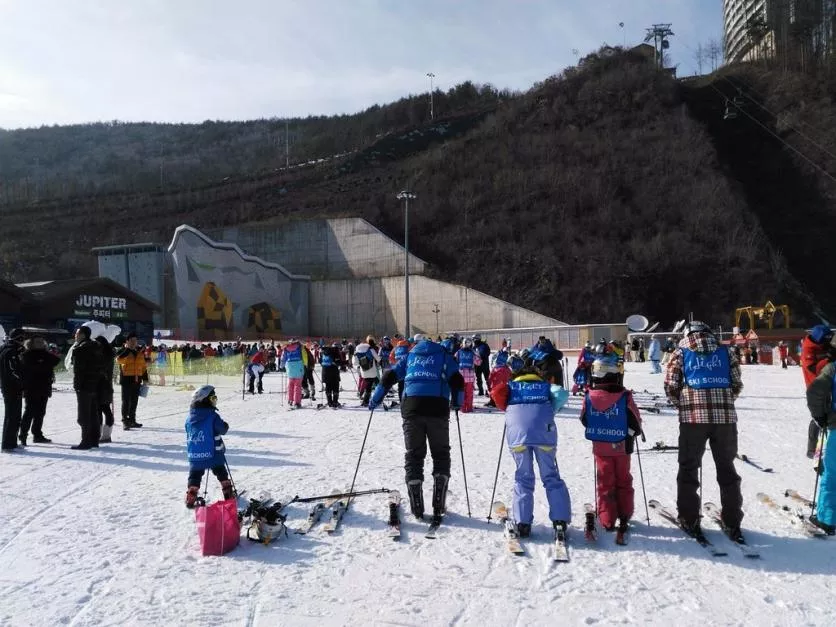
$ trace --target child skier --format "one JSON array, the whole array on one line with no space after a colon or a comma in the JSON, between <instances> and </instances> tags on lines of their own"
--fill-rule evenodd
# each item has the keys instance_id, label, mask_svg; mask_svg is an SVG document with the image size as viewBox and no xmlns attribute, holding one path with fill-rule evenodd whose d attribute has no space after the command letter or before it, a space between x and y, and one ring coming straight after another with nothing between
<instances>
[{"instance_id":1,"label":"child skier","mask_svg":"<svg viewBox=\"0 0 836 627\"><path fill-rule=\"evenodd\" d=\"M836 436L833 432L836 428L836 371L836 363L830 361L810 384L807 390L807 404L814 422L823 432L822 437L824 441L822 456L818 464L818 472L824 466L821 478L815 513L809 520L821 528L829 535L836 535L836 466Z\"/></svg>"},{"instance_id":2,"label":"child skier","mask_svg":"<svg viewBox=\"0 0 836 627\"><path fill-rule=\"evenodd\" d=\"M336 409L342 406L339 402L340 380L340 367L343 363L339 343L334 342L330 347L325 347L321 350L319 359L321 364L322 380L324 384L326 397L328 406Z\"/></svg>"},{"instance_id":3,"label":"child skier","mask_svg":"<svg viewBox=\"0 0 836 627\"><path fill-rule=\"evenodd\" d=\"M222 420L216 409L217 399L214 386L204 385L193 393L188 419L185 424L189 465L188 488L185 499L186 507L190 509L195 507L201 483L206 470L210 468L220 482L224 499L230 499L234 497L232 485L228 474L224 452L225 446L221 436L227 433L229 425Z\"/></svg>"},{"instance_id":4,"label":"child skier","mask_svg":"<svg viewBox=\"0 0 836 627\"><path fill-rule=\"evenodd\" d=\"M533 464L536 459L549 505L549 516L555 529L565 530L571 518L570 496L565 483L560 476L556 460L557 432L554 416L567 402L569 394L561 386L547 382L545 374L533 367L524 367L513 373L513 378L510 382L501 384L491 390L491 396L498 408L506 411L506 441L512 453L516 466L513 506L514 519L517 523L519 536L524 538L530 535L533 519L533 496L535 481Z\"/></svg>"},{"instance_id":5,"label":"child skier","mask_svg":"<svg viewBox=\"0 0 836 627\"><path fill-rule=\"evenodd\" d=\"M472 338L465 338L461 349L454 355L459 365L459 370L464 380L464 398L461 409L462 413L471 413L473 409L474 385L476 378L475 369L481 364L481 360L477 353L474 351Z\"/></svg>"},{"instance_id":6,"label":"child skier","mask_svg":"<svg viewBox=\"0 0 836 627\"><path fill-rule=\"evenodd\" d=\"M306 364L306 354L298 340L293 337L284 348L281 359L281 366L285 369L288 379L288 383L287 396L289 409L300 409L302 397L302 380L305 374Z\"/></svg>"},{"instance_id":7,"label":"child skier","mask_svg":"<svg viewBox=\"0 0 836 627\"><path fill-rule=\"evenodd\" d=\"M592 364L592 389L586 393L580 417L581 422L586 428L586 439L593 441L593 450L596 472L597 513L602 526L608 531L614 531L617 522L620 535L627 532L628 522L634 511L634 493L630 468L635 436L641 433L641 417L631 393L619 383L619 369L616 355L599 355ZM587 529L587 533L591 533L593 529Z\"/></svg>"},{"instance_id":8,"label":"child skier","mask_svg":"<svg viewBox=\"0 0 836 627\"><path fill-rule=\"evenodd\" d=\"M572 390L572 396L577 394L582 395L589 390L591 379L591 371L595 356L591 341L587 341L578 358L577 367L573 375L574 384Z\"/></svg>"}]
</instances>

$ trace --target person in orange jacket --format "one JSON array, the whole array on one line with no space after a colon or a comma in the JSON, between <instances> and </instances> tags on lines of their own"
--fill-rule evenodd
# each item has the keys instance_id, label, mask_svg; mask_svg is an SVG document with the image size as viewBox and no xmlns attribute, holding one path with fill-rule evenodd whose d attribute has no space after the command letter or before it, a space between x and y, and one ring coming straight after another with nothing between
<instances>
[{"instance_id":1,"label":"person in orange jacket","mask_svg":"<svg viewBox=\"0 0 836 627\"><path fill-rule=\"evenodd\" d=\"M136 333L130 332L122 349L117 355L117 362L120 367L120 383L122 395L122 404L121 408L123 427L126 430L143 427L136 420L136 414L141 387L148 382L148 374L144 352L138 348L138 339Z\"/></svg>"}]
</instances>

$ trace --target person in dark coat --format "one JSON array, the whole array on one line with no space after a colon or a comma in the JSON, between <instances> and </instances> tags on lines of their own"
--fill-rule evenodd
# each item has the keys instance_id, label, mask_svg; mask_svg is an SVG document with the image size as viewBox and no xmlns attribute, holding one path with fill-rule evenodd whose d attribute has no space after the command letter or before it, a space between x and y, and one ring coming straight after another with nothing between
<instances>
[{"instance_id":1,"label":"person in dark coat","mask_svg":"<svg viewBox=\"0 0 836 627\"><path fill-rule=\"evenodd\" d=\"M22 416L23 398L23 379L21 369L20 358L23 348L24 332L20 329L13 329L9 335L7 340L0 349L0 391L2 391L4 402L4 416L2 442L2 452L13 452L17 447L17 439Z\"/></svg>"},{"instance_id":2,"label":"person in dark coat","mask_svg":"<svg viewBox=\"0 0 836 627\"><path fill-rule=\"evenodd\" d=\"M25 407L20 428L19 439L21 446L26 446L30 427L34 443L51 443L50 439L43 435L43 423L49 398L51 397L54 378L54 369L61 360L48 350L48 345L42 337L35 337L26 341L24 345L25 349L21 355L21 362L24 391Z\"/></svg>"},{"instance_id":3,"label":"person in dark coat","mask_svg":"<svg viewBox=\"0 0 836 627\"><path fill-rule=\"evenodd\" d=\"M101 347L102 355L102 374L97 391L98 413L97 423L101 431L99 443L112 443L112 431L114 423L113 404L114 397L113 376L115 365L115 351L105 337L100 336L95 339Z\"/></svg>"},{"instance_id":4,"label":"person in dark coat","mask_svg":"<svg viewBox=\"0 0 836 627\"><path fill-rule=\"evenodd\" d=\"M98 448L100 435L98 411L98 392L102 374L104 360L102 354L100 344L90 339L91 333L90 328L83 326L76 330L76 342L72 350L73 378L73 383L77 398L77 421L81 428L81 443L70 448L77 450L88 450L92 448Z\"/></svg>"}]
</instances>

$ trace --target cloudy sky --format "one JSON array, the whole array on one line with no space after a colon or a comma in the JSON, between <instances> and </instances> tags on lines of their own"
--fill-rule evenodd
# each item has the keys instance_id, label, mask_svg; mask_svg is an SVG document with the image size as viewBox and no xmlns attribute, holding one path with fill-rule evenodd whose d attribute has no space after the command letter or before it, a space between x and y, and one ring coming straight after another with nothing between
<instances>
[{"instance_id":1,"label":"cloudy sky","mask_svg":"<svg viewBox=\"0 0 836 627\"><path fill-rule=\"evenodd\" d=\"M445 90L465 80L522 90L575 62L574 49L582 55L603 44L640 43L648 26L660 22L672 22L671 56L681 75L695 73L694 50L698 43L722 36L722 0L0 0L0 127L11 128L103 120L198 121L351 113L429 89L428 71L436 74L435 85Z\"/></svg>"}]
</instances>

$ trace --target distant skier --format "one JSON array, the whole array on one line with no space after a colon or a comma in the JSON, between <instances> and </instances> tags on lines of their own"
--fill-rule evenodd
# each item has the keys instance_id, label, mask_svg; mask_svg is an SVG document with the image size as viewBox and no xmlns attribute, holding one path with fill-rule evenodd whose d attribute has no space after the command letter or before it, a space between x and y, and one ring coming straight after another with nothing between
<instances>
[{"instance_id":1,"label":"distant skier","mask_svg":"<svg viewBox=\"0 0 836 627\"><path fill-rule=\"evenodd\" d=\"M433 523L439 523L446 510L446 496L450 473L449 416L450 408L460 408L463 382L456 360L438 344L427 339L421 334L415 334L416 344L406 356L397 362L393 368L384 374L369 403L369 408L373 410L380 405L389 389L399 380L406 381L401 407L405 447L405 460L406 480L412 514L422 520L424 512L423 488L424 466L428 443L433 462Z\"/></svg>"},{"instance_id":2,"label":"distant skier","mask_svg":"<svg viewBox=\"0 0 836 627\"><path fill-rule=\"evenodd\" d=\"M479 357L481 363L475 370L479 397L485 395L485 389L489 393L491 388L490 383L490 370L489 361L491 353L490 347L487 342L483 341L480 334L476 334L472 336L474 349Z\"/></svg>"},{"instance_id":3,"label":"distant skier","mask_svg":"<svg viewBox=\"0 0 836 627\"><path fill-rule=\"evenodd\" d=\"M544 336L540 336L537 343L530 349L525 360L526 367L534 367L544 374L548 382L556 384L562 387L564 383L563 366L562 367L563 354L560 350L556 348L550 340Z\"/></svg>"},{"instance_id":4,"label":"distant skier","mask_svg":"<svg viewBox=\"0 0 836 627\"><path fill-rule=\"evenodd\" d=\"M3 425L2 446L2 452L13 452L18 446L18 437L21 424L23 409L24 387L20 361L23 350L24 333L22 329L14 329L8 336L5 342L0 349L0 388L2 392L5 408Z\"/></svg>"},{"instance_id":5,"label":"distant skier","mask_svg":"<svg viewBox=\"0 0 836 627\"><path fill-rule=\"evenodd\" d=\"M321 364L322 380L325 387L325 392L328 406L336 409L342 406L339 402L340 382L340 368L343 364L342 359L342 354L339 344L335 342L331 346L325 347L321 350L319 359Z\"/></svg>"},{"instance_id":6,"label":"distant skier","mask_svg":"<svg viewBox=\"0 0 836 627\"><path fill-rule=\"evenodd\" d=\"M232 485L227 471L225 455L225 445L222 438L229 430L229 424L222 420L217 410L217 398L214 386L204 385L193 393L188 417L185 424L189 465L188 487L185 498L186 507L191 509L195 507L200 487L206 470L210 469L220 482L224 499L230 499L234 497Z\"/></svg>"},{"instance_id":7,"label":"distant skier","mask_svg":"<svg viewBox=\"0 0 836 627\"><path fill-rule=\"evenodd\" d=\"M734 461L738 452L738 435L735 402L743 388L739 364L731 349L719 343L707 325L697 320L685 325L684 335L668 364L664 384L666 395L679 412L679 471L677 477L677 503L680 523L687 532L694 534L700 533L700 520L699 471L707 442L710 442L720 490L723 523L730 529L730 536L735 540L742 539L740 525L743 517L741 487L741 480L734 467Z\"/></svg>"},{"instance_id":8,"label":"distant skier","mask_svg":"<svg viewBox=\"0 0 836 627\"><path fill-rule=\"evenodd\" d=\"M651 362L652 365L651 374L659 374L662 372L660 364L662 355L660 342L655 335L652 335L648 353L648 358Z\"/></svg>"},{"instance_id":9,"label":"distant skier","mask_svg":"<svg viewBox=\"0 0 836 627\"><path fill-rule=\"evenodd\" d=\"M30 428L34 443L51 443L50 439L43 434L43 423L48 401L52 394L52 385L54 381L54 369L61 360L49 350L46 341L40 337L35 337L25 341L25 350L20 356L20 364L24 390L23 394L26 404L21 423L19 438L21 445L25 446Z\"/></svg>"},{"instance_id":10,"label":"distant skier","mask_svg":"<svg viewBox=\"0 0 836 627\"><path fill-rule=\"evenodd\" d=\"M314 376L314 369L316 362L314 354L306 344L302 344L302 350L304 353L304 361L305 367L302 382L302 399L316 400L315 394L316 390L316 386Z\"/></svg>"},{"instance_id":11,"label":"distant skier","mask_svg":"<svg viewBox=\"0 0 836 627\"><path fill-rule=\"evenodd\" d=\"M613 531L618 523L619 532L626 533L634 508L633 480L630 468L635 436L641 433L641 417L631 393L618 383L618 367L612 355L603 355L594 360L592 368L592 388L584 397L580 419L586 430L586 439L592 441L596 472L597 514L602 526L608 531Z\"/></svg>"},{"instance_id":12,"label":"distant skier","mask_svg":"<svg viewBox=\"0 0 836 627\"><path fill-rule=\"evenodd\" d=\"M302 380L305 374L306 362L305 363L306 355L298 339L293 338L285 345L281 359L281 367L286 371L288 380L287 396L288 404L288 409L300 409L302 397Z\"/></svg>"},{"instance_id":13,"label":"distant skier","mask_svg":"<svg viewBox=\"0 0 836 627\"><path fill-rule=\"evenodd\" d=\"M577 366L573 376L572 396L577 394L582 395L589 389L591 382L591 373L593 364L595 359L595 355L591 341L587 341L584 347L579 354Z\"/></svg>"},{"instance_id":14,"label":"distant skier","mask_svg":"<svg viewBox=\"0 0 836 627\"><path fill-rule=\"evenodd\" d=\"M455 355L457 361L459 366L459 370L462 375L464 383L464 396L461 411L464 413L471 413L473 409L474 388L475 376L474 369L479 367L481 360L473 347L473 341L469 338L465 338L463 345Z\"/></svg>"},{"instance_id":15,"label":"distant skier","mask_svg":"<svg viewBox=\"0 0 836 627\"><path fill-rule=\"evenodd\" d=\"M354 352L353 365L357 370L359 379L364 383L361 387L362 395L361 406L367 407L374 387L378 380L378 371L377 369L379 358L377 351L373 346L374 342L372 337L368 336L366 341L358 344Z\"/></svg>"},{"instance_id":16,"label":"distant skier","mask_svg":"<svg viewBox=\"0 0 836 627\"><path fill-rule=\"evenodd\" d=\"M517 523L519 536L524 538L530 535L534 514L534 489L535 485L534 462L536 460L549 505L549 517L555 529L561 528L564 532L571 519L571 506L569 492L559 472L556 457L558 434L554 416L567 402L569 395L560 385L549 383L545 374L536 368L525 367L513 373L513 379L492 389L491 396L498 408L505 411L506 441L516 465L513 505L514 518Z\"/></svg>"},{"instance_id":17,"label":"distant skier","mask_svg":"<svg viewBox=\"0 0 836 627\"><path fill-rule=\"evenodd\" d=\"M246 368L248 379L248 394L255 394L257 379L257 388L258 394L263 394L263 379L266 368L266 352L263 350L257 350L250 358Z\"/></svg>"}]
</instances>

